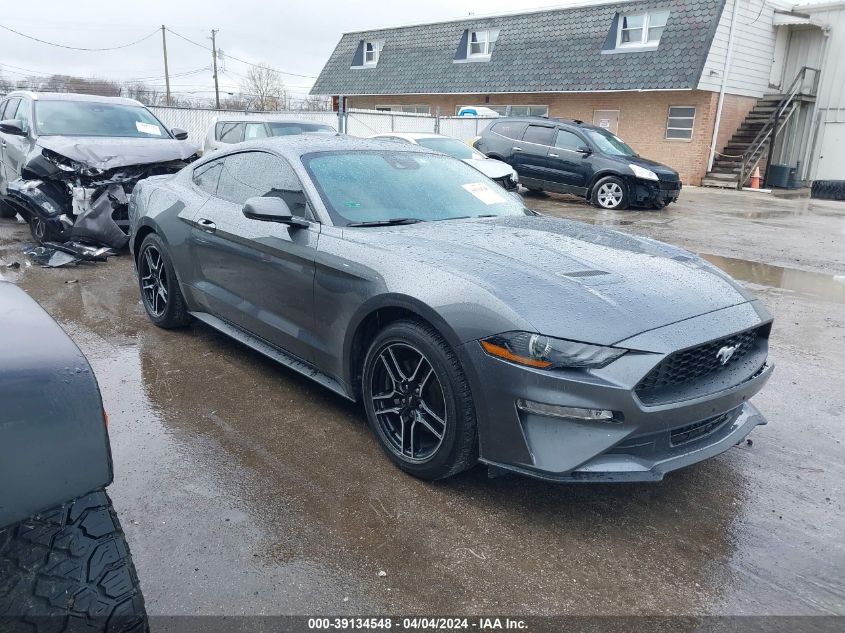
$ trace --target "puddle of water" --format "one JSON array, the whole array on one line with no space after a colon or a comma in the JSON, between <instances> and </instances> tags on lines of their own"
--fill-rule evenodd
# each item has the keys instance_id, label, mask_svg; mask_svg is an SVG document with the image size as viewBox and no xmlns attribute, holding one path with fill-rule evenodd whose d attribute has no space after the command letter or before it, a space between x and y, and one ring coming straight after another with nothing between
<instances>
[{"instance_id":1,"label":"puddle of water","mask_svg":"<svg viewBox=\"0 0 845 633\"><path fill-rule=\"evenodd\" d=\"M782 289L839 303L845 303L845 275L831 275L781 267L752 261L719 256L710 254L700 254L700 256L739 280L759 285Z\"/></svg>"}]
</instances>

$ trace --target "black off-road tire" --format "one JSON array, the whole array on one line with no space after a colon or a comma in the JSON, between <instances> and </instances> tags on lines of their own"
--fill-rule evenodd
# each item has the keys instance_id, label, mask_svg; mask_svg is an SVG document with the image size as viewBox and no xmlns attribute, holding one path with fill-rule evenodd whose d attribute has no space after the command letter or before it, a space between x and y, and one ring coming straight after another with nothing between
<instances>
[{"instance_id":1,"label":"black off-road tire","mask_svg":"<svg viewBox=\"0 0 845 633\"><path fill-rule=\"evenodd\" d=\"M400 320L390 324L376 335L370 346L365 359L362 375L362 394L369 424L383 450L400 469L416 477L426 480L437 480L455 475L476 465L478 460L478 442L475 409L470 388L459 359L451 347L435 328L424 322L413 320ZM423 352L431 364L441 383L447 412L447 424L442 443L432 457L423 463L411 462L401 458L390 448L376 417L372 399L371 381L378 352L386 345L394 342L410 344Z\"/></svg>"},{"instance_id":2,"label":"black off-road tire","mask_svg":"<svg viewBox=\"0 0 845 633\"><path fill-rule=\"evenodd\" d=\"M606 176L597 181L593 187L591 193L591 201L593 205L601 209L610 210L623 210L628 208L630 200L629 193L627 185L623 179L616 176ZM599 199L604 185L611 187L616 187L621 193L618 203L611 206L604 206Z\"/></svg>"},{"instance_id":3,"label":"black off-road tire","mask_svg":"<svg viewBox=\"0 0 845 633\"><path fill-rule=\"evenodd\" d=\"M138 252L138 277L141 299L150 320L157 326L164 329L172 329L184 327L190 324L191 320L184 297L181 292L169 252L163 240L156 233L151 233L143 240ZM149 306L142 287L141 262L148 247L154 247L161 255L166 273L170 283L168 290L168 302L163 314L156 316Z\"/></svg>"},{"instance_id":4,"label":"black off-road tire","mask_svg":"<svg viewBox=\"0 0 845 633\"><path fill-rule=\"evenodd\" d=\"M146 633L148 628L144 602L138 579L124 535L109 498L102 489L41 513L20 523L0 531L0 630L33 632L104 631L111 633Z\"/></svg>"}]
</instances>

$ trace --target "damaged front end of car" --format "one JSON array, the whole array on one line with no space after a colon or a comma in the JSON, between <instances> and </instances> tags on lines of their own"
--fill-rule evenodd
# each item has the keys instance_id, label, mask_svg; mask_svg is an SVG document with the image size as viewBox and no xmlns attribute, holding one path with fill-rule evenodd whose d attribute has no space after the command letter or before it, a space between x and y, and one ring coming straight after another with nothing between
<instances>
[{"instance_id":1,"label":"damaged front end of car","mask_svg":"<svg viewBox=\"0 0 845 633\"><path fill-rule=\"evenodd\" d=\"M7 184L7 201L12 203L29 223L34 238L39 242L50 241L63 242L73 240L103 245L119 251L128 243L129 224L128 209L129 195L137 182L151 176L173 174L197 158L198 154L182 149L174 156L172 150L159 162L119 165L120 156L113 156L106 160L80 161L45 147L37 146L21 170L21 177ZM128 152L125 158L130 161L141 157Z\"/></svg>"}]
</instances>

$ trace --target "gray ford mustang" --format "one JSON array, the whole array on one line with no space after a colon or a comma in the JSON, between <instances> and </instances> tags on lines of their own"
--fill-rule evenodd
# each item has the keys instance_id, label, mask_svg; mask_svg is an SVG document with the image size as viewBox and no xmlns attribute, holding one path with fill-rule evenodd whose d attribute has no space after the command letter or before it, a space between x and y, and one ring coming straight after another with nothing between
<instances>
[{"instance_id":1,"label":"gray ford mustang","mask_svg":"<svg viewBox=\"0 0 845 633\"><path fill-rule=\"evenodd\" d=\"M763 305L726 275L690 253L665 244L575 222L541 216L525 208L520 200L459 160L416 146L344 137L290 137L243 144L191 164L176 175L147 178L134 188L130 202L131 240L143 303L152 322L164 329L187 325L194 317L352 400L362 401L373 432L389 457L402 469L425 480L451 476L482 461L496 473L507 470L558 481L659 481L665 473L720 454L766 421L748 401L771 376L767 355L771 318Z\"/></svg>"}]
</instances>

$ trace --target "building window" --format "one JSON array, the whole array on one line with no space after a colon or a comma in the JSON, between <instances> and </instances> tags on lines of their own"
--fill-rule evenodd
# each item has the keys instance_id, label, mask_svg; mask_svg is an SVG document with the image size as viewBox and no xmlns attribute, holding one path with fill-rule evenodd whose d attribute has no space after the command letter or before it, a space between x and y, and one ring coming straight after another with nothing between
<instances>
[{"instance_id":1,"label":"building window","mask_svg":"<svg viewBox=\"0 0 845 633\"><path fill-rule=\"evenodd\" d=\"M668 10L662 10L636 14L620 15L618 25L617 48L635 47L639 48L648 47L657 47L659 43L670 13Z\"/></svg>"},{"instance_id":2,"label":"building window","mask_svg":"<svg viewBox=\"0 0 845 633\"><path fill-rule=\"evenodd\" d=\"M480 30L478 31L470 31L468 41L467 58L489 58L491 55L499 34L499 30Z\"/></svg>"},{"instance_id":3,"label":"building window","mask_svg":"<svg viewBox=\"0 0 845 633\"><path fill-rule=\"evenodd\" d=\"M696 108L691 106L670 106L668 113L666 139L685 140L691 140L693 132L696 110Z\"/></svg>"},{"instance_id":4,"label":"building window","mask_svg":"<svg viewBox=\"0 0 845 633\"><path fill-rule=\"evenodd\" d=\"M426 105L376 105L374 109L377 111L403 113L426 114L430 114L430 106Z\"/></svg>"},{"instance_id":5,"label":"building window","mask_svg":"<svg viewBox=\"0 0 845 633\"><path fill-rule=\"evenodd\" d=\"M383 45L383 41L365 41L364 46L364 57L363 62L365 66L373 66L377 65Z\"/></svg>"}]
</instances>

